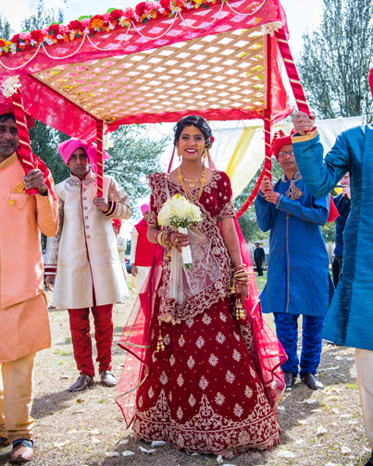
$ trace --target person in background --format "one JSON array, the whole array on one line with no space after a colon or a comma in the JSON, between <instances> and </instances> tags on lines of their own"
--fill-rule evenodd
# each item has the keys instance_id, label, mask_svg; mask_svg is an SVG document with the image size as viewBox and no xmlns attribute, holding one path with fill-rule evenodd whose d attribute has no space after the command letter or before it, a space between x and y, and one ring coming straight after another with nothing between
<instances>
[{"instance_id":1,"label":"person in background","mask_svg":"<svg viewBox=\"0 0 373 466\"><path fill-rule=\"evenodd\" d=\"M272 151L285 174L274 185L264 176L255 204L258 225L263 232L270 230L270 250L268 263L267 284L261 295L263 313L274 313L277 335L286 352L288 359L282 366L287 389L293 388L299 369L302 382L312 390L323 389L323 384L316 378L322 347L321 331L334 288L329 273L329 261L326 247L321 228L328 221L330 196L316 198L308 192L295 160L290 136L283 136L273 140ZM302 314L302 354L299 362L297 349L298 333L298 318Z\"/></svg>"},{"instance_id":2,"label":"person in background","mask_svg":"<svg viewBox=\"0 0 373 466\"><path fill-rule=\"evenodd\" d=\"M126 282L127 284L129 279L126 267L126 258L125 254L127 243L127 242L121 235L120 237L120 233L122 222L120 219L113 219L112 222L114 232L116 237L117 243L117 248L120 261L123 273Z\"/></svg>"},{"instance_id":3,"label":"person in background","mask_svg":"<svg viewBox=\"0 0 373 466\"><path fill-rule=\"evenodd\" d=\"M343 234L347 219L350 213L351 203L350 176L348 171L341 180L340 183L343 189L342 193L333 198L334 203L340 216L336 220L336 246L334 250L334 259L332 265L333 278L334 286L337 287L342 270L343 256Z\"/></svg>"},{"instance_id":4,"label":"person in background","mask_svg":"<svg viewBox=\"0 0 373 466\"><path fill-rule=\"evenodd\" d=\"M34 454L32 427L34 422L31 416L33 400L33 371L36 352L51 347L51 338L46 299L43 284L43 262L40 239L40 231L49 236L53 236L58 230L58 205L53 179L45 164L34 155L38 168L30 170L25 176L25 165L21 155L16 154L21 144L11 102L3 101L0 105L0 280L1 285L0 298L0 449L12 444L10 463L32 461ZM31 116L28 120L29 127L34 126Z\"/></svg>"},{"instance_id":5,"label":"person in background","mask_svg":"<svg viewBox=\"0 0 373 466\"><path fill-rule=\"evenodd\" d=\"M131 273L135 280L135 290L132 286L132 291L140 293L142 287L149 273L152 264L154 247L147 237L149 204L143 204L140 208L143 216L142 220L134 226L131 235L131 251L130 255L131 269L132 269Z\"/></svg>"},{"instance_id":6,"label":"person in background","mask_svg":"<svg viewBox=\"0 0 373 466\"><path fill-rule=\"evenodd\" d=\"M60 225L58 233L47 241L45 273L45 283L54 285L53 305L68 310L74 355L80 374L76 383L70 387L69 391L81 391L93 385L94 369L89 315L91 310L94 318L97 358L101 380L103 384L110 387L116 385L117 381L111 372L112 364L113 321L112 317L113 303L122 302L129 297L128 288L123 275L118 255L116 238L112 226L112 218L128 219L131 214L128 194L111 176L104 176L103 197L97 197L96 177L89 164L96 168L97 158L97 148L92 144L87 144L77 139L71 139L59 144L58 149L64 161L71 171L70 177L57 185Z\"/></svg>"},{"instance_id":7,"label":"person in background","mask_svg":"<svg viewBox=\"0 0 373 466\"><path fill-rule=\"evenodd\" d=\"M258 276L263 276L262 266L264 261L265 261L265 253L263 248L261 247L259 242L255 243L254 257L254 261L256 265Z\"/></svg>"}]
</instances>

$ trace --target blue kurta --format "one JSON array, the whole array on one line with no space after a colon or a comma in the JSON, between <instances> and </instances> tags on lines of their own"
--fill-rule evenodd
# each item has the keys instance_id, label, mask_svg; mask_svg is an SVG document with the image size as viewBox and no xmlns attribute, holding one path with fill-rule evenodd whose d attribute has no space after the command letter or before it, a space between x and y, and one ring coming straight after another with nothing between
<instances>
[{"instance_id":1,"label":"blue kurta","mask_svg":"<svg viewBox=\"0 0 373 466\"><path fill-rule=\"evenodd\" d=\"M321 226L327 223L329 211L329 195L322 198L316 198L309 193L300 173L298 171L292 180L287 180L285 175L275 184L274 191L281 194L276 205L266 201L259 191L255 204L258 225L262 231L271 230L270 237L270 247L267 283L261 295L262 307L264 313L283 312L313 316L325 317L330 301L330 294L334 288L331 282L327 249L322 235Z\"/></svg>"},{"instance_id":2,"label":"blue kurta","mask_svg":"<svg viewBox=\"0 0 373 466\"><path fill-rule=\"evenodd\" d=\"M323 196L334 188L346 172L350 172L351 185L351 211L344 230L344 250L342 274L326 320L323 333L325 338L338 344L373 351L373 263L372 259L373 237L373 125L351 128L339 135L334 146L323 161L323 147L316 131L305 136L294 135L293 146L297 162L309 190L316 196Z\"/></svg>"}]
</instances>

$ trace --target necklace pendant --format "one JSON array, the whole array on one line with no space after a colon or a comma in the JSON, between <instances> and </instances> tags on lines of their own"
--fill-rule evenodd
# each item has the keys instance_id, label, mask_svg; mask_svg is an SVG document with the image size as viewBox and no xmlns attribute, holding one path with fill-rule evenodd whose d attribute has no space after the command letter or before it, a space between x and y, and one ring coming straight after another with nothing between
<instances>
[{"instance_id":1,"label":"necklace pendant","mask_svg":"<svg viewBox=\"0 0 373 466\"><path fill-rule=\"evenodd\" d=\"M195 185L195 182L193 181L189 181L190 186L192 189Z\"/></svg>"}]
</instances>

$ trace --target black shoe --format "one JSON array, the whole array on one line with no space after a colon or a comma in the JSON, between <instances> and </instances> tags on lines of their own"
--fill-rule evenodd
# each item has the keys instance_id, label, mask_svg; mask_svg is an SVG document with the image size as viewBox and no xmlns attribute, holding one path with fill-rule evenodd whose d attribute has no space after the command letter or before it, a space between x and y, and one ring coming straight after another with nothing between
<instances>
[{"instance_id":1,"label":"black shoe","mask_svg":"<svg viewBox=\"0 0 373 466\"><path fill-rule=\"evenodd\" d=\"M117 385L117 381L115 377L110 371L106 370L100 374L101 378L102 381L105 386L112 387L116 385Z\"/></svg>"},{"instance_id":2,"label":"black shoe","mask_svg":"<svg viewBox=\"0 0 373 466\"><path fill-rule=\"evenodd\" d=\"M373 449L372 452L371 456L365 464L364 466L373 466Z\"/></svg>"},{"instance_id":3,"label":"black shoe","mask_svg":"<svg viewBox=\"0 0 373 466\"><path fill-rule=\"evenodd\" d=\"M81 374L78 379L76 383L72 385L69 389L70 392L82 391L89 387L93 385L93 377L86 374Z\"/></svg>"},{"instance_id":4,"label":"black shoe","mask_svg":"<svg viewBox=\"0 0 373 466\"><path fill-rule=\"evenodd\" d=\"M297 376L292 373L287 371L284 371L283 373L286 389L290 389L290 391L293 387Z\"/></svg>"},{"instance_id":5,"label":"black shoe","mask_svg":"<svg viewBox=\"0 0 373 466\"><path fill-rule=\"evenodd\" d=\"M308 373L306 373L301 379L305 385L306 385L312 390L322 390L325 388L323 384L316 378L314 374Z\"/></svg>"}]
</instances>

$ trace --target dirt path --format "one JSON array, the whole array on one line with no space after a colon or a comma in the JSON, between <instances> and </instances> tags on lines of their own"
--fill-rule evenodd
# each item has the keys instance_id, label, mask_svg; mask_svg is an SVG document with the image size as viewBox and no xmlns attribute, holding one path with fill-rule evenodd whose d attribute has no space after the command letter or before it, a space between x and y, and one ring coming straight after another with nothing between
<instances>
[{"instance_id":1,"label":"dirt path","mask_svg":"<svg viewBox=\"0 0 373 466\"><path fill-rule=\"evenodd\" d=\"M150 446L131 437L131 433L127 432L119 409L114 402L115 389L105 388L98 381L93 388L79 394L67 392L68 388L78 376L72 352L67 312L63 310L50 310L50 316L53 344L52 348L39 353L36 360L35 377L35 397L33 410L36 451L35 466L117 466L121 465L142 466L187 466L218 465L217 458L212 455L189 456L168 446L156 447L156 453L141 452L140 447L150 450ZM366 440L355 377L354 350L341 347L324 346L319 372L321 380L328 386L325 391L312 392L298 380L294 390L285 394L278 411L282 432L280 446L267 453L251 452L231 460L222 461L221 465L314 466L362 466L370 455ZM114 311L115 339L113 349L113 372L119 377L124 359L123 352L115 343L120 334L134 299L133 298L124 305L116 305ZM8 465L10 448L0 450L0 465ZM272 317L266 317L267 322L273 327ZM123 451L134 452L129 456L122 456Z\"/></svg>"}]
</instances>

